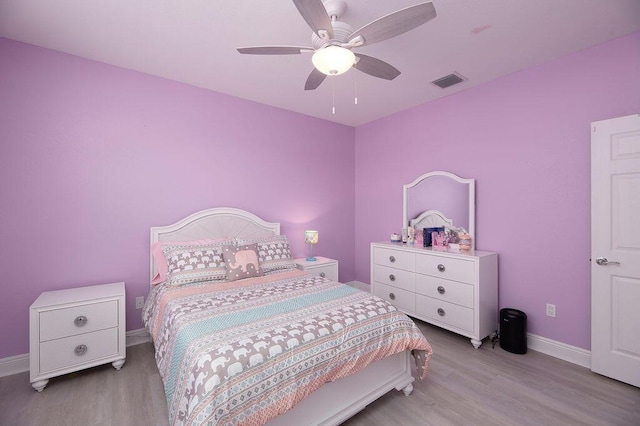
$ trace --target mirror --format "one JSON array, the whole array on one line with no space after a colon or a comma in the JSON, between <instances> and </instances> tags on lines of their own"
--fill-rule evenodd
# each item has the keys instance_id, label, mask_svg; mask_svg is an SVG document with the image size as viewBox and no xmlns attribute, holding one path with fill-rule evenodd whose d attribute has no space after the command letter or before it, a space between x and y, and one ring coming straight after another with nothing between
<instances>
[{"instance_id":1,"label":"mirror","mask_svg":"<svg viewBox=\"0 0 640 426\"><path fill-rule=\"evenodd\" d=\"M424 174L412 182L403 186L403 228L407 228L411 220L418 217L425 211L434 210L440 222L439 213L451 222L454 227L461 227L468 231L472 239L472 249L475 248L475 179L465 179L451 173L442 171L435 171Z\"/></svg>"}]
</instances>

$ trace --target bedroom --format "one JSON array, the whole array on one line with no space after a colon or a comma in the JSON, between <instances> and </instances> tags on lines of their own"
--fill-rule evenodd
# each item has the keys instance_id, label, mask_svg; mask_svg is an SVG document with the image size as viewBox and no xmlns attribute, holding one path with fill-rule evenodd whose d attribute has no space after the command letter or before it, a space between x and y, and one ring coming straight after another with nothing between
<instances>
[{"instance_id":1,"label":"bedroom","mask_svg":"<svg viewBox=\"0 0 640 426\"><path fill-rule=\"evenodd\" d=\"M343 125L4 38L0 38L1 174L3 201L1 235L5 245L1 267L5 274L2 285L9 296L0 301L2 312L0 360L22 363L28 350L28 307L42 291L119 281L127 284L127 331L141 330L140 310L135 309L135 297L148 295L148 228L168 224L199 210L217 206L235 206L280 223L297 256L305 256L304 230L314 226L321 234L316 253L340 260L340 281L369 283L369 242L385 240L400 228L402 185L430 170L445 170L476 179L478 187L477 220L478 247L500 253L500 306L514 306L529 314L529 332L567 349L580 361L588 357L590 346L590 207L589 125L593 121L637 113L640 108L638 31L490 81L484 84L359 126ZM543 313L547 301L558 306L555 320Z\"/></svg>"}]
</instances>

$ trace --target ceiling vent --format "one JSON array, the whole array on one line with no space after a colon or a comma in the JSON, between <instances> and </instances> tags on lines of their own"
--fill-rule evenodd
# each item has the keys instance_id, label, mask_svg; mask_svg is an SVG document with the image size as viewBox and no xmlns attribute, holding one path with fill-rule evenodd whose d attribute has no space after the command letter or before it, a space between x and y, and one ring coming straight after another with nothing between
<instances>
[{"instance_id":1,"label":"ceiling vent","mask_svg":"<svg viewBox=\"0 0 640 426\"><path fill-rule=\"evenodd\" d=\"M431 83L443 89L447 88L467 80L465 77L455 72L454 73L447 75L436 80Z\"/></svg>"}]
</instances>

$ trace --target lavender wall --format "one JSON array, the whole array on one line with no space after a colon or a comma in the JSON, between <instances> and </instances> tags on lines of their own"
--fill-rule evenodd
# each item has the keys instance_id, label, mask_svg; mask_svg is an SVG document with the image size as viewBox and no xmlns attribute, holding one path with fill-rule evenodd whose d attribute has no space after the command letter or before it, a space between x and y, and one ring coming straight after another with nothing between
<instances>
[{"instance_id":1,"label":"lavender wall","mask_svg":"<svg viewBox=\"0 0 640 426\"><path fill-rule=\"evenodd\" d=\"M127 330L141 328L140 311L135 309L135 297L148 293L149 227L170 224L195 211L216 206L239 207L253 212L266 220L282 222L282 232L289 236L295 256L307 255L302 235L305 228L319 229L320 242L313 252L339 259L341 280L353 280L354 198L354 129L286 111L0 38L0 191L2 203L0 229L1 250L0 358L28 352L28 307L42 291L125 280L127 291Z\"/></svg>"},{"instance_id":2,"label":"lavender wall","mask_svg":"<svg viewBox=\"0 0 640 426\"><path fill-rule=\"evenodd\" d=\"M402 185L429 171L444 170L476 179L477 203L476 228L478 249L499 252L500 306L522 309L528 314L529 332L585 349L590 347L590 122L640 112L640 32L494 81L356 128L356 279L369 283L369 242L388 239L390 233L399 231L402 223ZM556 319L544 316L546 302L557 304Z\"/></svg>"}]
</instances>

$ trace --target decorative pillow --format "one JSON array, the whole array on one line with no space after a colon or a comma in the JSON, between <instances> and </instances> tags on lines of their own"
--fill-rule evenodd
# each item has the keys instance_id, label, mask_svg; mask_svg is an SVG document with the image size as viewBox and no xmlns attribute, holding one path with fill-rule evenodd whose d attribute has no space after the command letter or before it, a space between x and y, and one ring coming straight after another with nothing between
<instances>
[{"instance_id":1,"label":"decorative pillow","mask_svg":"<svg viewBox=\"0 0 640 426\"><path fill-rule=\"evenodd\" d=\"M169 285L178 285L211 280L226 280L226 268L222 254L223 247L232 246L236 243L234 239L225 239L223 240L202 240L194 241L189 244L172 244L168 242L162 245L162 250L167 262L167 271L166 280Z\"/></svg>"},{"instance_id":2,"label":"decorative pillow","mask_svg":"<svg viewBox=\"0 0 640 426\"><path fill-rule=\"evenodd\" d=\"M178 241L159 241L151 245L151 252L154 259L155 266L157 272L150 284L154 285L166 281L167 277L168 267L167 260L163 251L163 247L172 246L192 246L202 244L214 244L223 240L214 240L206 239L204 240Z\"/></svg>"},{"instance_id":3,"label":"decorative pillow","mask_svg":"<svg viewBox=\"0 0 640 426\"><path fill-rule=\"evenodd\" d=\"M230 281L234 281L247 278L262 276L264 273L258 259L257 244L249 244L251 245L233 246L226 246L222 248L222 253L226 266L226 278Z\"/></svg>"},{"instance_id":4,"label":"decorative pillow","mask_svg":"<svg viewBox=\"0 0 640 426\"><path fill-rule=\"evenodd\" d=\"M238 244L257 244L258 256L261 267L265 274L273 271L280 270L296 269L296 265L291 254L288 241L286 235L275 235L273 236L250 240L246 240L238 239Z\"/></svg>"}]
</instances>

